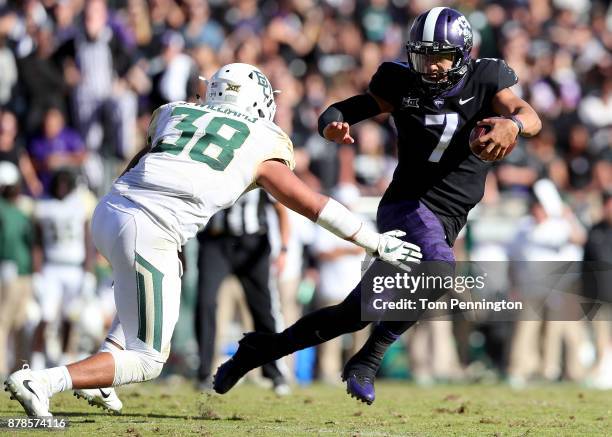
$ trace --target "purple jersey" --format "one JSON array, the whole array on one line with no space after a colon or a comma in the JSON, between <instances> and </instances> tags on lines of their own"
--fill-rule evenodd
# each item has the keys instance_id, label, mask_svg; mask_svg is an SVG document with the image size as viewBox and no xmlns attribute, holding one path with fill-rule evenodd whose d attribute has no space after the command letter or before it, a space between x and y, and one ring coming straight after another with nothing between
<instances>
[{"instance_id":1,"label":"purple jersey","mask_svg":"<svg viewBox=\"0 0 612 437\"><path fill-rule=\"evenodd\" d=\"M406 64L397 62L383 62L371 80L369 88L371 92L392 104L394 108L392 115L398 132L398 164L391 184L384 196L382 204L391 203L403 200L419 200L439 217L443 224L450 244L454 243L456 236L465 223L468 211L480 201L483 194L486 175L492 163L482 161L471 153L468 142L470 131L480 119L496 115L491 106L494 95L499 91L516 83L517 77L504 61L499 59L478 59L469 61L467 72L460 86L453 92L434 97L423 93L419 87L417 79Z\"/></svg>"}]
</instances>

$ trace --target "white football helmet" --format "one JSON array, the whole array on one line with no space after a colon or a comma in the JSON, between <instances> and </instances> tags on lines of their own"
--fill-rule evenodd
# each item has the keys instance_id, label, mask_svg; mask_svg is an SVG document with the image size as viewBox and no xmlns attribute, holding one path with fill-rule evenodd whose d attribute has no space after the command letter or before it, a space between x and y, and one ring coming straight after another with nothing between
<instances>
[{"instance_id":1,"label":"white football helmet","mask_svg":"<svg viewBox=\"0 0 612 437\"><path fill-rule=\"evenodd\" d=\"M276 107L274 99L274 91L268 79L257 67L243 63L232 63L221 67L207 82L207 88L205 104L233 105L252 115L270 120L274 118Z\"/></svg>"}]
</instances>

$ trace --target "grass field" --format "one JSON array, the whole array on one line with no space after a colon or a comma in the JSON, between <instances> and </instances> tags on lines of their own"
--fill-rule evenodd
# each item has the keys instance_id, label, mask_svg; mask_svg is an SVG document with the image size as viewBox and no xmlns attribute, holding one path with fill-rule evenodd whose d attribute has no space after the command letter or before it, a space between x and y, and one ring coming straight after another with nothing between
<instances>
[{"instance_id":1,"label":"grass field","mask_svg":"<svg viewBox=\"0 0 612 437\"><path fill-rule=\"evenodd\" d=\"M612 392L592 391L569 385L553 385L514 391L504 386L488 385L457 385L422 388L402 382L385 381L377 385L377 401L371 406L359 403L345 394L343 387L314 386L296 389L290 397L278 398L270 391L246 383L224 396L199 393L186 383L174 381L165 383L149 383L120 389L119 393L124 403L124 415L110 416L65 392L52 400L51 410L55 415L68 417L71 422L70 428L57 434L75 436L180 436L193 435L216 436L357 436L469 436L473 435L506 436L583 436L612 435ZM7 392L0 392L0 417L23 415L23 411L17 402L9 400ZM14 435L40 435L41 431L18 431Z\"/></svg>"}]
</instances>

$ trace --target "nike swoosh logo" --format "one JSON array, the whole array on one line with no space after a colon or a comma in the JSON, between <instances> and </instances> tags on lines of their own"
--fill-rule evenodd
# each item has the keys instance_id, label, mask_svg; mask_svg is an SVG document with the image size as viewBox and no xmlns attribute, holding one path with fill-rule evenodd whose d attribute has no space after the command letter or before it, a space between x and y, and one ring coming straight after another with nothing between
<instances>
[{"instance_id":1,"label":"nike swoosh logo","mask_svg":"<svg viewBox=\"0 0 612 437\"><path fill-rule=\"evenodd\" d=\"M30 391L40 402L40 398L38 396L30 386L30 382L31 384L32 380L25 380L24 379L23 384L29 392Z\"/></svg>"},{"instance_id":2,"label":"nike swoosh logo","mask_svg":"<svg viewBox=\"0 0 612 437\"><path fill-rule=\"evenodd\" d=\"M400 243L396 246L391 248L387 246L387 247L384 248L384 253L390 253L394 251L403 245L403 243Z\"/></svg>"},{"instance_id":3,"label":"nike swoosh logo","mask_svg":"<svg viewBox=\"0 0 612 437\"><path fill-rule=\"evenodd\" d=\"M460 98L459 101L459 105L463 105L468 102L474 98L474 96L473 96L469 98L465 100L464 100Z\"/></svg>"},{"instance_id":4,"label":"nike swoosh logo","mask_svg":"<svg viewBox=\"0 0 612 437\"><path fill-rule=\"evenodd\" d=\"M101 389L99 389L100 392L103 398L105 398L105 399L109 397L111 393L110 392L106 393Z\"/></svg>"}]
</instances>

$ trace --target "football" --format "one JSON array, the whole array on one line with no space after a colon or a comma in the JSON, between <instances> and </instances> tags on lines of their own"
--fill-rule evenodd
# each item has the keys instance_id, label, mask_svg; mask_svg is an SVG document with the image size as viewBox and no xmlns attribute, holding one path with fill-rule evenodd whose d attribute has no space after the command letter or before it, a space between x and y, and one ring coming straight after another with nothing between
<instances>
[{"instance_id":1,"label":"football","mask_svg":"<svg viewBox=\"0 0 612 437\"><path fill-rule=\"evenodd\" d=\"M469 138L469 146L472 151L475 155L479 156L480 154L487 145L473 145L473 142L482 136L491 131L491 127L487 125L483 125L481 126L476 126L471 130ZM506 151L506 153L497 160L502 159L509 155L512 151L516 144L516 140Z\"/></svg>"},{"instance_id":2,"label":"football","mask_svg":"<svg viewBox=\"0 0 612 437\"><path fill-rule=\"evenodd\" d=\"M474 154L479 155L481 151L485 148L486 145L473 145L474 141L491 131L491 127L486 125L482 126L476 126L471 130L469 138L469 144L471 149Z\"/></svg>"}]
</instances>

